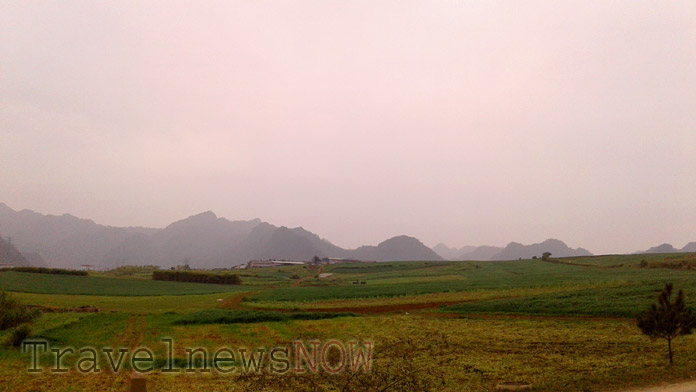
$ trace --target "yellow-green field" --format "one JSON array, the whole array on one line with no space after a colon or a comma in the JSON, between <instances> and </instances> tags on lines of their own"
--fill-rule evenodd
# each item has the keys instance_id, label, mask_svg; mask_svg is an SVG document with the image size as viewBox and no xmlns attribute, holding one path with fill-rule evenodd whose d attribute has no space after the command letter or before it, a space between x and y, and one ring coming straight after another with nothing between
<instances>
[{"instance_id":1,"label":"yellow-green field","mask_svg":"<svg viewBox=\"0 0 696 392\"><path fill-rule=\"evenodd\" d=\"M244 285L207 293L188 287L174 295L82 295L59 294L64 284L59 276L53 294L50 279L41 277L39 293L24 293L9 285L3 287L25 303L51 309L33 323L31 338L47 341L51 347L107 347L150 348L157 359L168 357L162 337L174 340L173 357L180 368L187 362L186 348L204 347L211 354L221 347L252 350L266 348L266 366L270 349L290 346L289 357L293 358L295 341L300 340L309 347L312 340L374 343L371 372L345 370L333 375L325 371L297 373L247 372L238 357L231 374L192 372L164 374L159 371L165 364L156 361L155 370L146 375L149 391L491 391L502 382L530 383L535 391L618 391L668 381L680 381L696 376L696 337L689 336L675 340L675 365L668 366L666 343L645 338L636 326L635 317L654 300L666 281L686 290L689 305L696 305L696 271L666 266L672 256L651 256L649 262L662 267L640 265L640 256L613 256L605 258L570 259L558 264L534 260L507 262L398 263L325 266L322 272L334 274L327 278L318 278L317 267L245 271ZM45 368L42 374L28 374L29 355L16 348L0 347L0 391L126 391L132 368L115 374L107 370L107 360L100 357L101 373L82 374L74 369L79 355L67 355L62 363L71 370L64 374L51 373L52 354L43 354L40 358ZM78 313L74 308L87 305L101 309L96 313ZM337 363L337 350L329 350L329 365ZM21 287L31 286L32 274L26 274ZM0 340L6 340L12 332L0 330ZM356 280L367 282L363 285L351 283ZM151 283L139 276L141 284ZM258 312L259 308L277 312ZM352 314L321 313L332 311ZM312 320L302 318L332 317ZM91 276L85 279L108 279ZM95 282L85 280L91 288Z\"/></svg>"}]
</instances>

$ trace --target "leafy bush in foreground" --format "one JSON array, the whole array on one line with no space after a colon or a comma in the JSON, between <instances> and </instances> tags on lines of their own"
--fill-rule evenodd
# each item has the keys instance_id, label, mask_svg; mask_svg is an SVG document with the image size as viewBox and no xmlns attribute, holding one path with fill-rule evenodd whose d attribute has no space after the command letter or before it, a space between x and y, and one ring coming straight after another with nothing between
<instances>
[{"instance_id":1,"label":"leafy bush in foreground","mask_svg":"<svg viewBox=\"0 0 696 392\"><path fill-rule=\"evenodd\" d=\"M0 330L4 330L16 327L22 324L30 322L38 316L39 312L21 303L11 295L3 291L0 291Z\"/></svg>"},{"instance_id":2,"label":"leafy bush in foreground","mask_svg":"<svg viewBox=\"0 0 696 392\"><path fill-rule=\"evenodd\" d=\"M31 333L31 329L28 325L24 324L19 326L13 330L6 343L8 346L15 347L20 347L21 343L27 338L28 338Z\"/></svg>"}]
</instances>

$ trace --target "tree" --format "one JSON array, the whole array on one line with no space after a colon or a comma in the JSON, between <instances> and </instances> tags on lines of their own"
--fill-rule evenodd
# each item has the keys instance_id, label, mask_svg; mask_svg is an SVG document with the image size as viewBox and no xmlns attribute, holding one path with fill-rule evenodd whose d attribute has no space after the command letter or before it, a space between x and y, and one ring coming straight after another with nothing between
<instances>
[{"instance_id":1,"label":"tree","mask_svg":"<svg viewBox=\"0 0 696 392\"><path fill-rule=\"evenodd\" d=\"M672 340L680 336L692 334L692 330L696 325L696 318L686 306L684 292L680 289L674 302L671 302L673 287L672 283L667 283L665 288L660 293L658 297L658 304L653 304L638 320L638 326L644 334L654 339L659 338L667 340L670 364L673 364Z\"/></svg>"},{"instance_id":2,"label":"tree","mask_svg":"<svg viewBox=\"0 0 696 392\"><path fill-rule=\"evenodd\" d=\"M544 252L542 256L542 260L545 261L549 261L550 257L552 254L549 252Z\"/></svg>"}]
</instances>

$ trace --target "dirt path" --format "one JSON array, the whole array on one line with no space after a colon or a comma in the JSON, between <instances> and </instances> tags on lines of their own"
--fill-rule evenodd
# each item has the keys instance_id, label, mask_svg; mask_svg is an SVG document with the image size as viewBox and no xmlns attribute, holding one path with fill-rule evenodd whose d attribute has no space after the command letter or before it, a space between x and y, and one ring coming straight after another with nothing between
<instances>
[{"instance_id":1,"label":"dirt path","mask_svg":"<svg viewBox=\"0 0 696 392\"><path fill-rule=\"evenodd\" d=\"M306 277L299 279L295 280L292 285L292 287L299 287L303 281L304 281L313 277L314 276L306 276ZM324 265L320 265L320 266L316 274L317 275L321 274L322 273L324 269Z\"/></svg>"},{"instance_id":2,"label":"dirt path","mask_svg":"<svg viewBox=\"0 0 696 392\"><path fill-rule=\"evenodd\" d=\"M696 392L696 381L690 381L686 382L671 384L667 384L659 386L653 387L627 390L623 392Z\"/></svg>"},{"instance_id":3,"label":"dirt path","mask_svg":"<svg viewBox=\"0 0 696 392\"><path fill-rule=\"evenodd\" d=\"M114 347L126 346L132 349L138 346L144 340L145 330L145 315L133 315L128 319L126 328L123 333L116 335Z\"/></svg>"},{"instance_id":4,"label":"dirt path","mask_svg":"<svg viewBox=\"0 0 696 392\"><path fill-rule=\"evenodd\" d=\"M231 297L222 303L221 307L225 309L240 309L240 304L244 298L251 296L260 292L261 291L255 291L253 292L249 292L241 293Z\"/></svg>"}]
</instances>

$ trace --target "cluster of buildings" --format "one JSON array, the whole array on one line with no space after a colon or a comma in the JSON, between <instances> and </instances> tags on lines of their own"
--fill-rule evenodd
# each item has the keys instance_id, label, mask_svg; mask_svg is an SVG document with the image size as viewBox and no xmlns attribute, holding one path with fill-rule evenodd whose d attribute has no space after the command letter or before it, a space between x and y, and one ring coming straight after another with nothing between
<instances>
[{"instance_id":1,"label":"cluster of buildings","mask_svg":"<svg viewBox=\"0 0 696 392\"><path fill-rule=\"evenodd\" d=\"M312 261L307 262L305 261L294 261L282 259L254 260L250 261L246 264L235 266L234 269L267 268L285 266L312 265L323 264L355 263L364 262L360 260L337 258L326 258L320 259L316 258Z\"/></svg>"}]
</instances>

